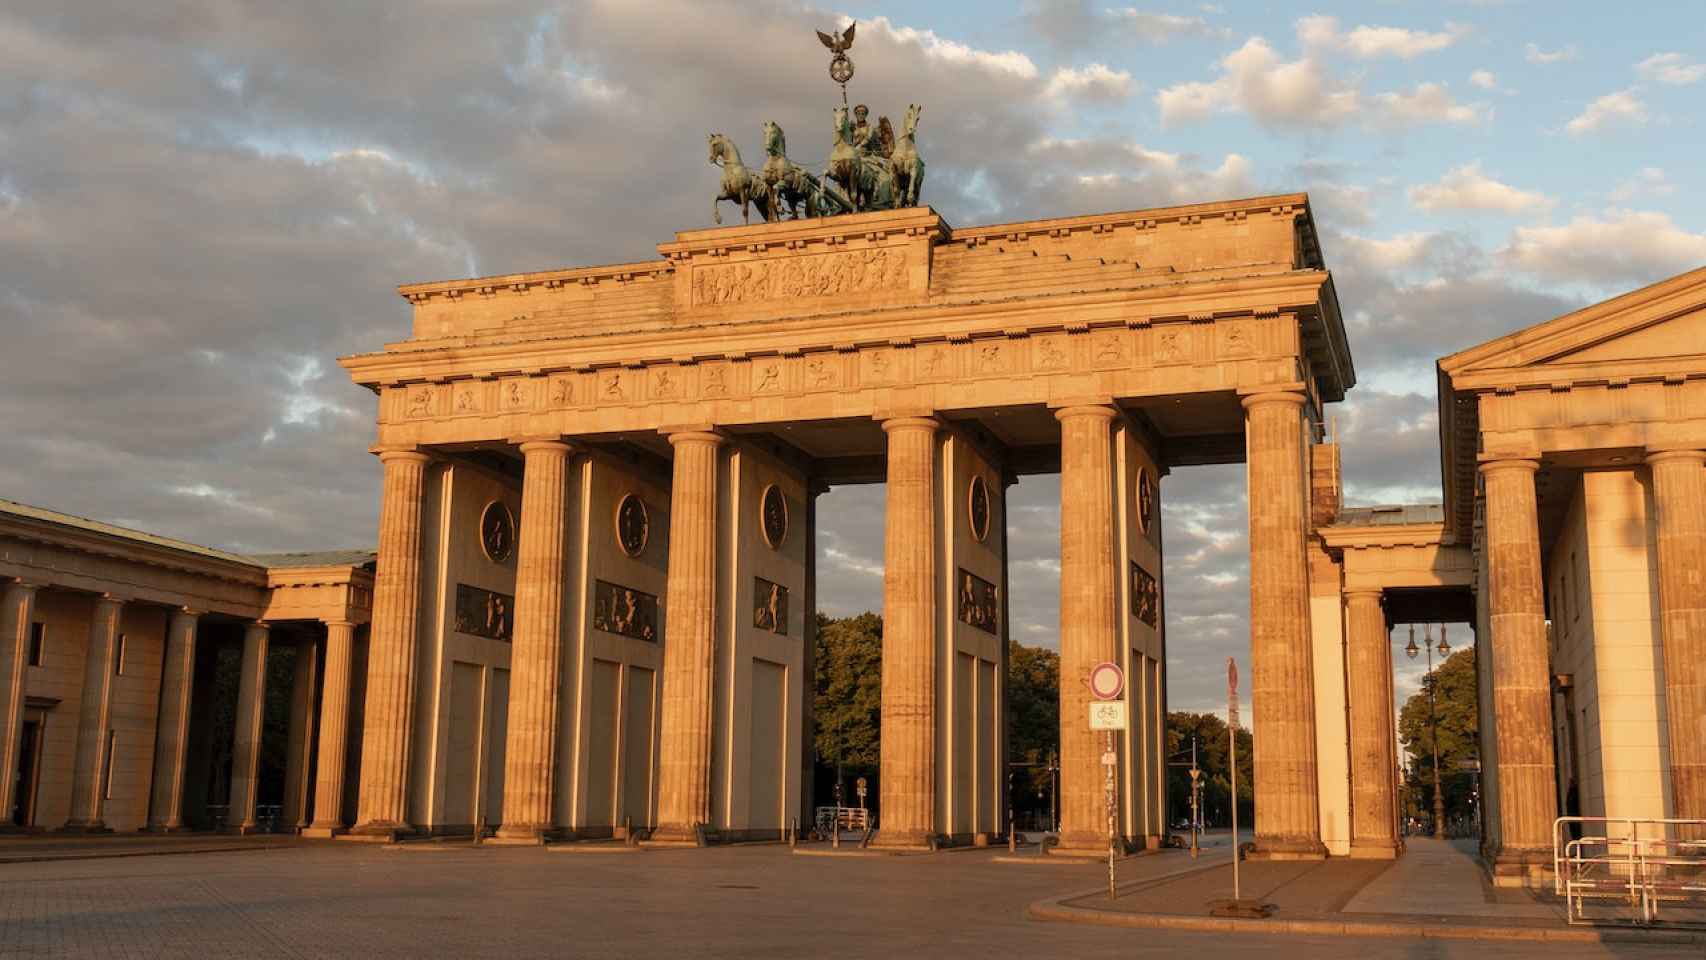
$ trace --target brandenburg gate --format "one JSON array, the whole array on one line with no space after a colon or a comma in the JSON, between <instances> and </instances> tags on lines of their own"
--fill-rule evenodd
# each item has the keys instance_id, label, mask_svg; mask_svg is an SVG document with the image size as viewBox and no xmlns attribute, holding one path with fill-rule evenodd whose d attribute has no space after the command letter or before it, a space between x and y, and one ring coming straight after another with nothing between
<instances>
[{"instance_id":1,"label":"brandenburg gate","mask_svg":"<svg viewBox=\"0 0 1706 960\"><path fill-rule=\"evenodd\" d=\"M1355 380L1332 282L1323 264L1306 196L1282 196L956 230L926 206L682 232L645 262L408 285L411 337L342 364L379 397L378 442L384 493L362 741L357 835L460 831L488 822L514 842L646 832L655 843L772 836L811 809L816 496L834 484L886 482L878 846L981 842L1006 829L1003 704L1009 612L1006 489L1019 475L1060 472L1061 827L1063 849L1107 849L1100 736L1088 730L1087 670L1108 659L1126 667L1132 721L1117 750L1121 834L1127 846L1157 845L1165 833L1165 657L1159 479L1177 465L1248 463L1258 848L1271 856L1321 856L1308 568L1312 465L1325 403L1340 400Z\"/></svg>"}]
</instances>

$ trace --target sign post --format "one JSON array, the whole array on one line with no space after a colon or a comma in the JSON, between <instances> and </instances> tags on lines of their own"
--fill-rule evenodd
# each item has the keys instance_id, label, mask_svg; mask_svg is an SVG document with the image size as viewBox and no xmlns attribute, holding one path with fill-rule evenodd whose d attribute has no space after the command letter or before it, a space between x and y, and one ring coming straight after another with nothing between
<instances>
[{"instance_id":1,"label":"sign post","mask_svg":"<svg viewBox=\"0 0 1706 960\"><path fill-rule=\"evenodd\" d=\"M1236 733L1239 721L1238 708L1238 674L1235 660L1229 656L1227 664L1228 688L1229 765L1230 769L1232 842L1234 849L1233 869L1234 901L1241 900L1239 869L1240 853L1238 835Z\"/></svg>"},{"instance_id":2,"label":"sign post","mask_svg":"<svg viewBox=\"0 0 1706 960\"><path fill-rule=\"evenodd\" d=\"M1096 700L1090 704L1089 726L1092 731L1104 730L1104 751L1101 758L1104 771L1104 793L1108 830L1108 888L1110 900L1116 897L1115 871L1117 839L1117 812L1118 804L1116 774L1118 758L1114 731L1127 729L1126 704L1122 698L1126 684L1123 671L1116 662L1102 662L1092 668L1088 680L1089 689Z\"/></svg>"}]
</instances>

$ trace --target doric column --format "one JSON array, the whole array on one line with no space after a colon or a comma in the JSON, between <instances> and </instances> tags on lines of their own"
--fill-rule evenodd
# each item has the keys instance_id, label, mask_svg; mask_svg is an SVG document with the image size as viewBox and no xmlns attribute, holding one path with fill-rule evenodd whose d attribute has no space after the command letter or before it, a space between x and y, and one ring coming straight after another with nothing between
<instances>
[{"instance_id":1,"label":"doric column","mask_svg":"<svg viewBox=\"0 0 1706 960\"><path fill-rule=\"evenodd\" d=\"M265 706L266 664L270 632L267 624L257 622L246 625L240 667L238 700L236 709L228 821L240 832L249 833L257 831L256 804L260 747Z\"/></svg>"},{"instance_id":2,"label":"doric column","mask_svg":"<svg viewBox=\"0 0 1706 960\"><path fill-rule=\"evenodd\" d=\"M1091 697L1086 684L1092 667L1103 661L1118 661L1116 584L1121 582L1115 550L1112 431L1116 410L1104 405L1071 406L1055 412L1061 426L1060 535L1061 548L1059 725L1060 731L1060 848L1106 850L1109 842L1101 755L1106 751L1105 734L1088 729L1088 707ZM1128 689L1138 680L1128 677Z\"/></svg>"},{"instance_id":3,"label":"doric column","mask_svg":"<svg viewBox=\"0 0 1706 960\"><path fill-rule=\"evenodd\" d=\"M385 472L363 718L363 739L357 833L394 837L410 830L406 807L412 738L419 617L423 486L428 455L410 450L389 450L379 453Z\"/></svg>"},{"instance_id":4,"label":"doric column","mask_svg":"<svg viewBox=\"0 0 1706 960\"><path fill-rule=\"evenodd\" d=\"M0 587L0 828L10 823L9 816L15 804L16 776L23 736L24 691L28 652L37 585L15 581Z\"/></svg>"},{"instance_id":5,"label":"doric column","mask_svg":"<svg viewBox=\"0 0 1706 960\"><path fill-rule=\"evenodd\" d=\"M525 461L520 528L517 549L516 601L505 757L503 823L497 835L503 840L542 840L554 828L555 812L553 791L558 740L568 504L567 478L570 446L557 440L541 440L520 444Z\"/></svg>"},{"instance_id":6,"label":"doric column","mask_svg":"<svg viewBox=\"0 0 1706 960\"><path fill-rule=\"evenodd\" d=\"M1389 857L1396 854L1396 823L1394 719L1388 631L1379 588L1346 591L1346 615L1347 651L1346 676L1349 697L1352 806L1352 856Z\"/></svg>"},{"instance_id":7,"label":"doric column","mask_svg":"<svg viewBox=\"0 0 1706 960\"><path fill-rule=\"evenodd\" d=\"M1659 594L1673 807L1672 818L1706 819L1706 450L1652 452L1646 459L1652 474L1657 536Z\"/></svg>"},{"instance_id":8,"label":"doric column","mask_svg":"<svg viewBox=\"0 0 1706 960\"><path fill-rule=\"evenodd\" d=\"M310 779L315 720L314 703L316 692L318 645L314 640L305 640L297 645L292 681L282 818L285 826L298 830L308 826L308 810L311 788Z\"/></svg>"},{"instance_id":9,"label":"doric column","mask_svg":"<svg viewBox=\"0 0 1706 960\"><path fill-rule=\"evenodd\" d=\"M303 832L305 836L331 837L344 831L345 825L342 818L351 682L351 660L355 625L347 621L326 621L327 630L319 726L319 749L317 762L313 823Z\"/></svg>"},{"instance_id":10,"label":"doric column","mask_svg":"<svg viewBox=\"0 0 1706 960\"><path fill-rule=\"evenodd\" d=\"M665 840L697 840L711 821L711 775L716 611L717 471L722 436L708 431L684 431L670 434L673 457L659 775L659 824L655 837Z\"/></svg>"},{"instance_id":11,"label":"doric column","mask_svg":"<svg viewBox=\"0 0 1706 960\"><path fill-rule=\"evenodd\" d=\"M70 814L65 830L97 832L106 830L103 815L109 753L111 698L116 639L119 634L124 600L105 594L93 604L80 705L77 745L74 763Z\"/></svg>"},{"instance_id":12,"label":"doric column","mask_svg":"<svg viewBox=\"0 0 1706 960\"><path fill-rule=\"evenodd\" d=\"M1326 856L1320 839L1312 644L1309 611L1306 545L1309 498L1304 458L1304 394L1293 392L1273 392L1245 396L1251 599L1251 688L1254 718L1255 841L1260 855L1278 858L1308 858Z\"/></svg>"},{"instance_id":13,"label":"doric column","mask_svg":"<svg viewBox=\"0 0 1706 960\"><path fill-rule=\"evenodd\" d=\"M936 751L936 587L935 459L939 422L929 416L887 419L882 424L887 437L887 466L880 742L879 829L874 842L886 846L924 846L938 832L935 820Z\"/></svg>"},{"instance_id":14,"label":"doric column","mask_svg":"<svg viewBox=\"0 0 1706 960\"><path fill-rule=\"evenodd\" d=\"M173 611L168 626L161 682L161 695L156 737L149 828L158 831L176 831L185 829L182 813L197 634L199 612L185 608Z\"/></svg>"},{"instance_id":15,"label":"doric column","mask_svg":"<svg viewBox=\"0 0 1706 960\"><path fill-rule=\"evenodd\" d=\"M1546 632L1535 481L1538 462L1528 459L1492 460L1481 464L1485 488L1485 538L1488 555L1488 585L1500 830L1500 849L1495 852L1495 870L1501 873L1522 872L1526 865L1551 860L1553 822L1558 812L1555 791L1548 639Z\"/></svg>"}]
</instances>

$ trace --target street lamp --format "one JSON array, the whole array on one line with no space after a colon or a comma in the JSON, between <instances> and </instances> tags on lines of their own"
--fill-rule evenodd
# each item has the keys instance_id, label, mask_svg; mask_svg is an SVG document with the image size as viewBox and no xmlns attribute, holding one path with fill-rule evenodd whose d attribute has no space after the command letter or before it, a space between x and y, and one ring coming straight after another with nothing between
<instances>
[{"instance_id":1,"label":"street lamp","mask_svg":"<svg viewBox=\"0 0 1706 960\"><path fill-rule=\"evenodd\" d=\"M1444 808L1439 757L1437 723L1436 682L1428 682L1429 721L1432 745L1433 775L1433 834L1436 839L1444 839ZM1426 651L1429 680L1433 678L1432 656L1435 649L1432 636L1431 623L1424 625L1424 642L1419 648L1416 642L1413 622L1409 627L1409 640L1405 649L1408 656L1413 660L1422 651ZM1437 648L1442 659L1449 654L1450 648L1446 638L1446 626L1442 624Z\"/></svg>"}]
</instances>

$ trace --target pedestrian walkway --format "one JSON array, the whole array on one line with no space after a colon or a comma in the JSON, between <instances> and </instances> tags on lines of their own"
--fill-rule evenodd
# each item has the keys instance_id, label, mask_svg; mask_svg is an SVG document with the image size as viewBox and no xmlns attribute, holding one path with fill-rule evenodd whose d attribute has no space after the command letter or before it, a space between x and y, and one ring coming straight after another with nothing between
<instances>
[{"instance_id":1,"label":"pedestrian walkway","mask_svg":"<svg viewBox=\"0 0 1706 960\"><path fill-rule=\"evenodd\" d=\"M1354 914L1528 918L1567 922L1563 901L1546 892L1492 887L1487 881L1471 840L1439 840L1423 837L1408 838L1406 851L1389 869L1373 879L1344 906L1343 913Z\"/></svg>"},{"instance_id":2,"label":"pedestrian walkway","mask_svg":"<svg viewBox=\"0 0 1706 960\"><path fill-rule=\"evenodd\" d=\"M155 834L137 833L81 835L73 834L42 833L0 836L0 864L234 851L241 850L276 849L315 843L287 835L255 835L245 836L204 833Z\"/></svg>"}]
</instances>

